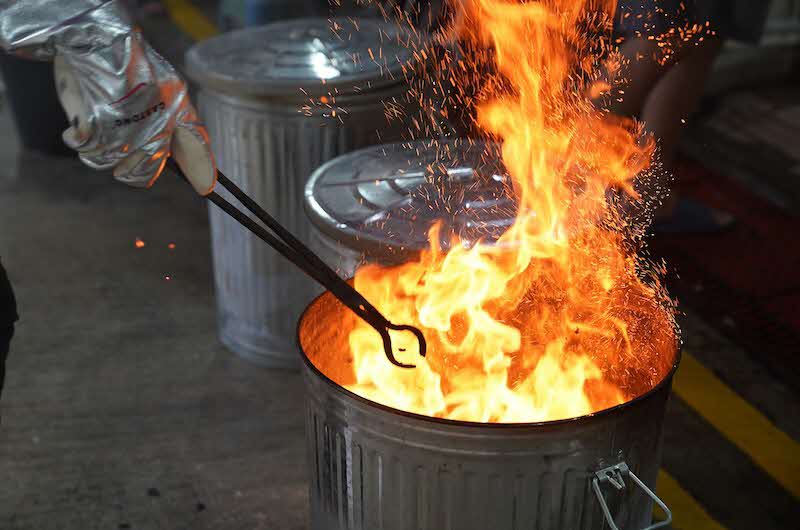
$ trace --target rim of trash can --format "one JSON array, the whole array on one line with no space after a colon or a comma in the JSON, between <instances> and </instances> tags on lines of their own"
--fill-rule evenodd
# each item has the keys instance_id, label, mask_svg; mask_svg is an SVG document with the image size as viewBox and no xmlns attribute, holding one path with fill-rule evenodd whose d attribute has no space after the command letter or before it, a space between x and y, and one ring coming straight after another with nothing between
<instances>
[{"instance_id":1,"label":"rim of trash can","mask_svg":"<svg viewBox=\"0 0 800 530\"><path fill-rule=\"evenodd\" d=\"M352 30L354 24L350 18L336 17L330 19L319 17L307 17L274 22L266 25L229 32L195 44L186 52L185 65L187 76L202 87L237 96L261 98L273 98L304 101L310 97L330 95L343 96L376 92L387 87L404 83L403 66L413 59L413 51L396 40L408 40L401 28L385 21L371 18L358 20L358 31ZM251 67L261 54L265 61L276 58L267 48L258 49L257 42L267 42L280 48L280 43L274 36L287 34L294 29L325 31L325 27L330 31L331 39L322 44L346 43L348 35L366 35L375 42L365 43L360 62L354 62L352 52L345 49L325 50L330 54L336 52L340 68L349 67L345 73L325 80L312 76L270 76L266 71ZM332 24L345 29L338 38L332 29ZM287 39L282 43L287 49L295 42ZM377 60L369 59L369 50ZM243 59L237 63L236 57Z\"/></svg>"}]
</instances>

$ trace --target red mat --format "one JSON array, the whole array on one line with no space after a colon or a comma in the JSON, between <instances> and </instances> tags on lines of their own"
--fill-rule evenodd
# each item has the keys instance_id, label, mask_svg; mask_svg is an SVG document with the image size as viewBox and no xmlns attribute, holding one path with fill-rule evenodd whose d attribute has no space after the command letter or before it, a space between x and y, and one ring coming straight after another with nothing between
<instances>
[{"instance_id":1,"label":"red mat","mask_svg":"<svg viewBox=\"0 0 800 530\"><path fill-rule=\"evenodd\" d=\"M738 182L713 172L693 162L685 162L679 171L678 190L682 194L733 214L737 221L733 228L721 234L705 235L657 235L652 238L650 247L654 257L665 259L673 273L667 281L671 291L683 303L733 339L766 365L776 376L800 389L800 360L797 355L800 339L800 219L786 213L760 197Z\"/></svg>"}]
</instances>

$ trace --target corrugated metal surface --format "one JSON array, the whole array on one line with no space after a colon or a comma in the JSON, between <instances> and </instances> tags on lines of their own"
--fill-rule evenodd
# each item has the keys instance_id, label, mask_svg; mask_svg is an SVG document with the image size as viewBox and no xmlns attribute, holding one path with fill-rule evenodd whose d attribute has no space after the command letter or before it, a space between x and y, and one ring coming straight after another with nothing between
<instances>
[{"instance_id":1,"label":"corrugated metal surface","mask_svg":"<svg viewBox=\"0 0 800 530\"><path fill-rule=\"evenodd\" d=\"M307 117L290 105L227 96L203 89L199 96L200 112L208 127L219 168L231 179L304 242L309 242L309 226L303 210L304 181L318 165L342 153L377 142L376 129L386 127L381 103L377 101L350 108L346 124L320 116ZM212 205L209 209L220 340L237 354L270 366L293 367L298 363L295 339L296 324L302 310L319 290L316 284L266 245ZM224 190L219 190L227 199L233 200Z\"/></svg>"},{"instance_id":2,"label":"corrugated metal surface","mask_svg":"<svg viewBox=\"0 0 800 530\"><path fill-rule=\"evenodd\" d=\"M570 422L517 427L464 425L453 422L435 422L378 408L349 395L322 379L316 371L306 366L307 406L307 435L311 477L310 492L313 530L582 530L605 528L599 504L590 487L593 472L623 459L648 486L654 486L660 459L662 422L670 385L662 386L644 398L607 414ZM651 524L652 503L641 490L631 487L619 493L607 487L605 496L620 529L638 530Z\"/></svg>"}]
</instances>

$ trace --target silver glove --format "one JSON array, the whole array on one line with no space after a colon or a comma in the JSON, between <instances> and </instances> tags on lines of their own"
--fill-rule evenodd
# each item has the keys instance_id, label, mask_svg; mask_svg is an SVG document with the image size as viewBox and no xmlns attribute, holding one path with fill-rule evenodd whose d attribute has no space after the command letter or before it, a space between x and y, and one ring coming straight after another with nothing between
<instances>
[{"instance_id":1,"label":"silver glove","mask_svg":"<svg viewBox=\"0 0 800 530\"><path fill-rule=\"evenodd\" d=\"M155 181L173 150L175 132L180 129L182 141L195 144L180 150L191 152L194 168L183 168L199 193L208 193L214 186L215 169L207 134L189 100L185 84L173 67L148 45L119 0L28 0L12 1L0 0L0 46L13 53L39 59L55 59L57 89L72 126L63 133L65 143L79 152L85 164L97 169L114 169L114 175L119 180L133 186L148 187ZM191 174L204 173L199 188Z\"/></svg>"}]
</instances>

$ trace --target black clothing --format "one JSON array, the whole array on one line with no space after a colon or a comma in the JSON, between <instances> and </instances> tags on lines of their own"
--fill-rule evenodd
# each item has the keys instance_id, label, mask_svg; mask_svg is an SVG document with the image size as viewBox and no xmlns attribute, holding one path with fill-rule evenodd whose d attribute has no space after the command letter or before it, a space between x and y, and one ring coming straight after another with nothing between
<instances>
[{"instance_id":1,"label":"black clothing","mask_svg":"<svg viewBox=\"0 0 800 530\"><path fill-rule=\"evenodd\" d=\"M1 396L5 375L5 363L9 350L10 342L14 332L14 324L18 319L16 301L8 278L6 272L0 262L0 394Z\"/></svg>"}]
</instances>

